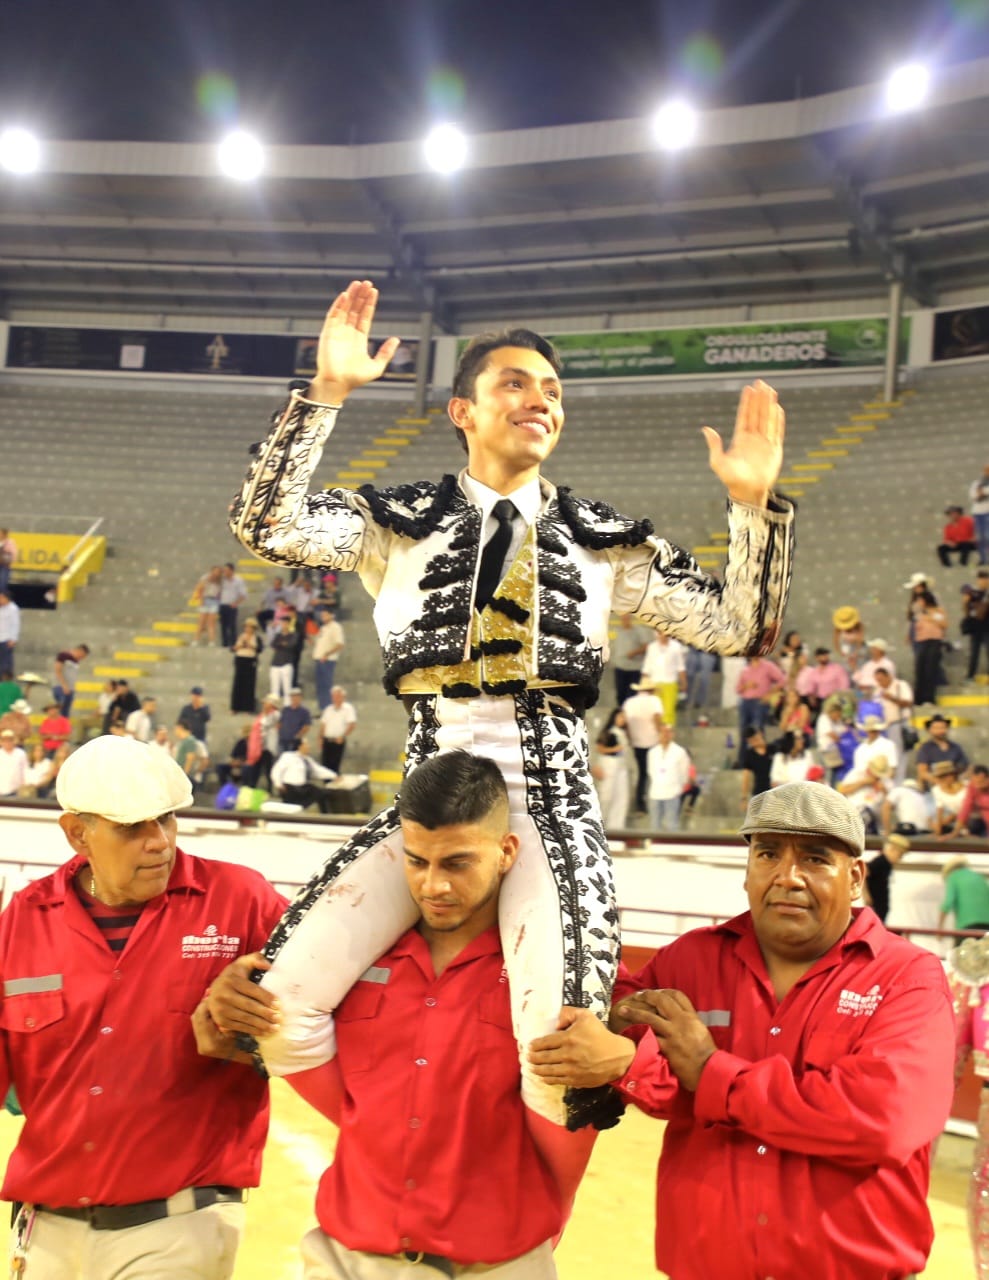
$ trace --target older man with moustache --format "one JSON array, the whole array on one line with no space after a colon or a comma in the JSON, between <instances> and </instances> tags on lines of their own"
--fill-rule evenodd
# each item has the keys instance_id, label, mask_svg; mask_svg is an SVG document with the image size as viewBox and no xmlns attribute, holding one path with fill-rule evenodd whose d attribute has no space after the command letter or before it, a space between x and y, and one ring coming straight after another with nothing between
<instances>
[{"instance_id":1,"label":"older man with moustache","mask_svg":"<svg viewBox=\"0 0 989 1280\"><path fill-rule=\"evenodd\" d=\"M606 1082L647 1113L667 1120L657 1179L656 1265L676 1280L756 1280L813 1275L816 1280L900 1280L923 1269L934 1235L927 1203L931 1144L948 1117L953 1091L953 1012L945 978L937 958L885 930L871 909L853 906L862 893L864 830L850 801L818 783L795 783L753 797L740 831L750 844L745 883L750 911L722 925L692 931L661 951L633 978L621 975L609 1030L579 1009L563 1009L559 1031L532 1044L529 1057L544 1079L586 1087Z\"/></svg>"}]
</instances>

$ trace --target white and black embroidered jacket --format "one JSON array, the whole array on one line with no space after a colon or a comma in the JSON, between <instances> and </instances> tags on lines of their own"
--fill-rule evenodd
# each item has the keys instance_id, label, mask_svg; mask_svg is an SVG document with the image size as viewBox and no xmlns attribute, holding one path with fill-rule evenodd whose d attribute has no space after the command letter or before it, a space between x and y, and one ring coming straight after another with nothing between
<instances>
[{"instance_id":1,"label":"white and black embroidered jacket","mask_svg":"<svg viewBox=\"0 0 989 1280\"><path fill-rule=\"evenodd\" d=\"M575 685L591 705L607 657L609 614L628 613L690 645L725 654L767 653L778 636L789 586L793 544L793 508L786 500L775 500L768 511L728 502L730 538L724 584L705 575L687 552L653 534L651 523L622 517L605 504L581 499L542 480L543 505L535 526L534 571L527 601L492 602L524 625L524 679L481 684L484 693L509 694L528 686ZM309 402L295 391L266 440L258 446L242 490L231 507L230 528L250 551L279 564L356 571L375 602L374 616L385 663L386 691L408 690L410 674L457 666L482 655L472 607L480 554L481 516L453 476L385 489L307 491L338 409ZM477 696L478 687L461 679L441 688L449 696ZM504 645L507 641L480 637L480 645Z\"/></svg>"}]
</instances>

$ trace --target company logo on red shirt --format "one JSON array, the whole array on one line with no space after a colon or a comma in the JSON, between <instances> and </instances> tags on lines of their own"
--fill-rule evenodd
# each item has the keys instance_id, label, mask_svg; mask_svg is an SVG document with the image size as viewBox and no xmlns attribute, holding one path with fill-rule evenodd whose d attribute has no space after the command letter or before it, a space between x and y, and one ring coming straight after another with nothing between
<instances>
[{"instance_id":1,"label":"company logo on red shirt","mask_svg":"<svg viewBox=\"0 0 989 1280\"><path fill-rule=\"evenodd\" d=\"M184 935L181 942L181 954L183 958L213 958L236 957L241 951L241 937L220 933L216 925L210 924L205 929L202 935Z\"/></svg>"},{"instance_id":2,"label":"company logo on red shirt","mask_svg":"<svg viewBox=\"0 0 989 1280\"><path fill-rule=\"evenodd\" d=\"M854 1017L865 1016L870 1016L876 1011L882 999L878 984L871 987L864 995L844 988L840 994L836 1012L848 1014Z\"/></svg>"}]
</instances>

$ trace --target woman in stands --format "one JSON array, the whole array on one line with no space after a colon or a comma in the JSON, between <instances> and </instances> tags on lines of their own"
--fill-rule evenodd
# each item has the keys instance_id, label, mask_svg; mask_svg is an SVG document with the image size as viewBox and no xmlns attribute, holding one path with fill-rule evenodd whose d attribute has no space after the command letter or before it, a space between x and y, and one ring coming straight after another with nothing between
<instances>
[{"instance_id":1,"label":"woman in stands","mask_svg":"<svg viewBox=\"0 0 989 1280\"><path fill-rule=\"evenodd\" d=\"M915 703L918 707L936 702L938 680L941 663L943 642L948 628L948 619L946 613L938 604L933 594L925 588L918 593L914 603L915 676L914 681Z\"/></svg>"},{"instance_id":2,"label":"woman in stands","mask_svg":"<svg viewBox=\"0 0 989 1280\"><path fill-rule=\"evenodd\" d=\"M625 713L619 708L614 708L596 741L598 759L592 772L597 786L605 830L620 828L626 825L629 802L629 745L625 727Z\"/></svg>"},{"instance_id":3,"label":"woman in stands","mask_svg":"<svg viewBox=\"0 0 989 1280\"><path fill-rule=\"evenodd\" d=\"M256 619L248 616L233 648L234 670L230 707L231 712L237 714L242 713L253 714L256 710L256 685L258 658L263 645Z\"/></svg>"},{"instance_id":4,"label":"woman in stands","mask_svg":"<svg viewBox=\"0 0 989 1280\"><path fill-rule=\"evenodd\" d=\"M222 579L222 567L216 564L201 578L194 589L192 598L199 608L199 615L195 643L202 643L205 635L207 644L212 645L216 643Z\"/></svg>"}]
</instances>

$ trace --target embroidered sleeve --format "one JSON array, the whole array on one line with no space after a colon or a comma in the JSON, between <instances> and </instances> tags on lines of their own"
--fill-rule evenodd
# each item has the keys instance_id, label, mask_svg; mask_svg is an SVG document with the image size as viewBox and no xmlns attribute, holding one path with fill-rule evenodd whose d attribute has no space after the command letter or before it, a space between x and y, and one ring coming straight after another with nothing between
<instances>
[{"instance_id":1,"label":"embroidered sleeve","mask_svg":"<svg viewBox=\"0 0 989 1280\"><path fill-rule=\"evenodd\" d=\"M376 561L383 572L385 536L369 518L366 499L346 489L334 489L310 495L308 490L339 409L306 401L296 390L264 442L259 445L243 486L231 507L230 528L243 544L260 557L280 564L372 572Z\"/></svg>"},{"instance_id":2,"label":"embroidered sleeve","mask_svg":"<svg viewBox=\"0 0 989 1280\"><path fill-rule=\"evenodd\" d=\"M771 651L779 635L790 584L794 538L792 504L777 498L768 510L729 501L729 541L724 583L704 573L689 553L664 540L652 536L639 546L616 548L613 554L616 572L613 612L634 614L638 620L698 649L724 654L763 654Z\"/></svg>"}]
</instances>

